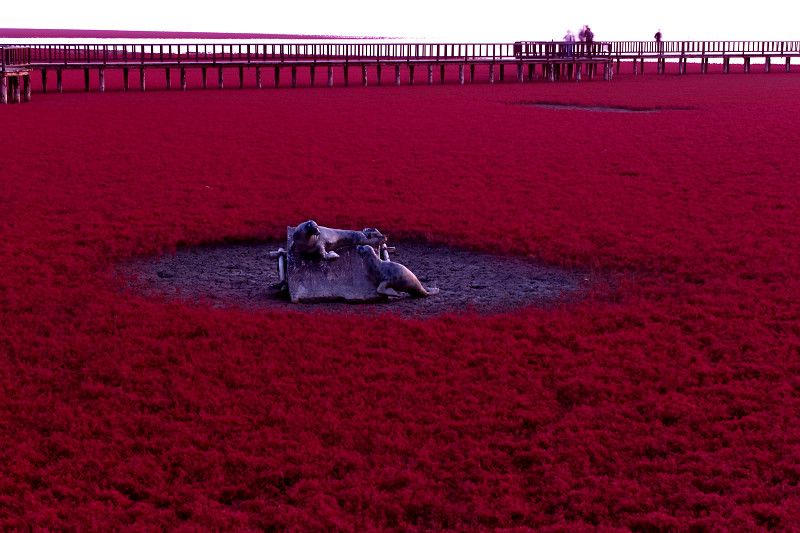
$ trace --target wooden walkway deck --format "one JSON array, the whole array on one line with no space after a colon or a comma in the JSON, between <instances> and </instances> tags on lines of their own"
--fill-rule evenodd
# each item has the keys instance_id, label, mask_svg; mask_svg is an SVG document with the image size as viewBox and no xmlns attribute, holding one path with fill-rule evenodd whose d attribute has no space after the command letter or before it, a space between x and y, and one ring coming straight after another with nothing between
<instances>
[{"instance_id":1,"label":"wooden walkway deck","mask_svg":"<svg viewBox=\"0 0 800 533\"><path fill-rule=\"evenodd\" d=\"M323 43L260 44L256 43L106 44L46 44L1 46L0 93L2 101L30 99L32 71L41 71L42 91L46 93L48 71L56 70L58 92L62 92L62 72L66 69L83 69L86 91L90 86L90 73L95 70L99 78L99 91L105 91L105 69L123 70L124 90L130 89L129 70L139 71L139 89L146 90L146 70L165 69L167 89L172 87L172 69L179 69L181 89L186 89L186 69L202 69L202 87L207 88L207 69L217 69L217 87L223 88L223 69L239 68L239 87L244 87L244 68L255 68L257 88L262 88L262 68L274 69L274 84L279 87L281 70L291 69L292 87L297 87L297 69L309 68L311 87L315 86L317 69L327 70L327 86L333 86L333 68L343 68L345 86L349 85L349 67L361 67L361 85L367 85L367 69L376 69L379 86L385 69L393 70L395 85L401 85L401 70L406 69L408 84L413 84L415 68L427 69L427 82L432 85L434 68L440 70L440 81L444 83L446 65L458 65L458 83L465 84L465 71L469 68L469 82L474 82L475 65L489 65L489 83L494 83L497 68L500 82L505 81L505 66L516 68L516 81L543 79L552 81L592 79L598 75L598 66L602 66L603 80L611 81L614 73L614 61L619 74L622 62L632 62L634 74L643 74L646 63L655 63L657 73L664 73L666 62L677 62L681 74L685 73L689 62L699 63L701 72L706 74L710 60L721 60L724 72L729 72L731 59L744 62L744 71L749 72L752 58L762 59L768 72L774 59L784 59L786 72L790 71L792 58L800 58L800 41L666 41L662 42L614 41L593 43L542 41L521 41L513 43L463 44L441 43L352 43L332 41Z\"/></svg>"}]
</instances>

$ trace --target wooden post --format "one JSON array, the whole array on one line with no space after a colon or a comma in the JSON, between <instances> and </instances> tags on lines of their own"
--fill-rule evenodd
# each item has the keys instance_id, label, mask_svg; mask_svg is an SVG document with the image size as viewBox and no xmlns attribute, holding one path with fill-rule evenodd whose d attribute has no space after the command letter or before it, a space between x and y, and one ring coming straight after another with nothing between
<instances>
[{"instance_id":1,"label":"wooden post","mask_svg":"<svg viewBox=\"0 0 800 533\"><path fill-rule=\"evenodd\" d=\"M433 75L433 65L428 63L427 67L428 79L428 85L432 85Z\"/></svg>"},{"instance_id":2,"label":"wooden post","mask_svg":"<svg viewBox=\"0 0 800 533\"><path fill-rule=\"evenodd\" d=\"M187 87L186 75L186 71L185 67L181 67L180 72L180 79L181 89L182 91L186 91Z\"/></svg>"},{"instance_id":3,"label":"wooden post","mask_svg":"<svg viewBox=\"0 0 800 533\"><path fill-rule=\"evenodd\" d=\"M128 91L129 87L129 69L124 67L123 72L123 89L124 91ZM59 87L60 85L60 69L58 73L59 75Z\"/></svg>"},{"instance_id":4,"label":"wooden post","mask_svg":"<svg viewBox=\"0 0 800 533\"><path fill-rule=\"evenodd\" d=\"M291 73L292 79L291 84L292 88L296 88L297 84L297 67L292 65L291 69Z\"/></svg>"},{"instance_id":5,"label":"wooden post","mask_svg":"<svg viewBox=\"0 0 800 533\"><path fill-rule=\"evenodd\" d=\"M638 75L637 63L637 59L635 56L633 59L633 73L634 75Z\"/></svg>"},{"instance_id":6,"label":"wooden post","mask_svg":"<svg viewBox=\"0 0 800 533\"><path fill-rule=\"evenodd\" d=\"M460 64L459 65L459 84L462 85L464 84L464 64L462 63Z\"/></svg>"},{"instance_id":7,"label":"wooden post","mask_svg":"<svg viewBox=\"0 0 800 533\"><path fill-rule=\"evenodd\" d=\"M579 63L577 64L576 65L576 82L580 82L581 81L582 71L582 67Z\"/></svg>"},{"instance_id":8,"label":"wooden post","mask_svg":"<svg viewBox=\"0 0 800 533\"><path fill-rule=\"evenodd\" d=\"M771 62L771 58L770 56L766 56L765 59L765 72L768 73L770 72Z\"/></svg>"},{"instance_id":9,"label":"wooden post","mask_svg":"<svg viewBox=\"0 0 800 533\"><path fill-rule=\"evenodd\" d=\"M523 67L522 63L518 63L517 66L517 76L519 83L523 83L524 81L523 71Z\"/></svg>"},{"instance_id":10,"label":"wooden post","mask_svg":"<svg viewBox=\"0 0 800 533\"><path fill-rule=\"evenodd\" d=\"M207 69L206 67L202 67L202 87L203 89L207 89Z\"/></svg>"},{"instance_id":11,"label":"wooden post","mask_svg":"<svg viewBox=\"0 0 800 533\"><path fill-rule=\"evenodd\" d=\"M749 57L745 57L744 60L744 71L745 73L749 73L750 71L750 59Z\"/></svg>"},{"instance_id":12,"label":"wooden post","mask_svg":"<svg viewBox=\"0 0 800 533\"><path fill-rule=\"evenodd\" d=\"M535 76L535 64L531 62L528 66L528 75L529 81L533 81L533 80Z\"/></svg>"},{"instance_id":13,"label":"wooden post","mask_svg":"<svg viewBox=\"0 0 800 533\"><path fill-rule=\"evenodd\" d=\"M145 76L146 69L144 68L140 68L140 83L141 91L145 91L146 87L146 83Z\"/></svg>"},{"instance_id":14,"label":"wooden post","mask_svg":"<svg viewBox=\"0 0 800 533\"><path fill-rule=\"evenodd\" d=\"M415 65L411 64L409 66L409 84L412 85L414 84L414 66Z\"/></svg>"},{"instance_id":15,"label":"wooden post","mask_svg":"<svg viewBox=\"0 0 800 533\"><path fill-rule=\"evenodd\" d=\"M244 88L244 76L243 67L240 66L239 69L239 87L240 89Z\"/></svg>"},{"instance_id":16,"label":"wooden post","mask_svg":"<svg viewBox=\"0 0 800 533\"><path fill-rule=\"evenodd\" d=\"M474 83L475 64L471 64L470 67L470 82L471 84Z\"/></svg>"},{"instance_id":17,"label":"wooden post","mask_svg":"<svg viewBox=\"0 0 800 533\"><path fill-rule=\"evenodd\" d=\"M90 88L90 75L89 70L87 67L84 71L85 91L88 92Z\"/></svg>"},{"instance_id":18,"label":"wooden post","mask_svg":"<svg viewBox=\"0 0 800 533\"><path fill-rule=\"evenodd\" d=\"M99 76L99 88L100 92L104 92L105 90L104 69L100 68L98 72Z\"/></svg>"},{"instance_id":19,"label":"wooden post","mask_svg":"<svg viewBox=\"0 0 800 533\"><path fill-rule=\"evenodd\" d=\"M368 84L367 73L367 68L365 64L363 64L362 67L362 84L365 88Z\"/></svg>"},{"instance_id":20,"label":"wooden post","mask_svg":"<svg viewBox=\"0 0 800 533\"><path fill-rule=\"evenodd\" d=\"M310 84L312 88L314 87L315 83L315 66L311 64L310 69Z\"/></svg>"},{"instance_id":21,"label":"wooden post","mask_svg":"<svg viewBox=\"0 0 800 533\"><path fill-rule=\"evenodd\" d=\"M333 69L332 65L329 65L327 71L328 76L326 77L328 78L327 83L328 87L333 87Z\"/></svg>"},{"instance_id":22,"label":"wooden post","mask_svg":"<svg viewBox=\"0 0 800 533\"><path fill-rule=\"evenodd\" d=\"M167 90L171 90L171 69L166 67L165 72L165 85Z\"/></svg>"},{"instance_id":23,"label":"wooden post","mask_svg":"<svg viewBox=\"0 0 800 533\"><path fill-rule=\"evenodd\" d=\"M62 94L63 90L63 76L62 69L57 69L57 92Z\"/></svg>"},{"instance_id":24,"label":"wooden post","mask_svg":"<svg viewBox=\"0 0 800 533\"><path fill-rule=\"evenodd\" d=\"M377 85L381 87L382 67L380 63L379 63L376 68L377 72Z\"/></svg>"},{"instance_id":25,"label":"wooden post","mask_svg":"<svg viewBox=\"0 0 800 533\"><path fill-rule=\"evenodd\" d=\"M396 86L400 86L400 67L399 65L395 65L395 84Z\"/></svg>"},{"instance_id":26,"label":"wooden post","mask_svg":"<svg viewBox=\"0 0 800 533\"><path fill-rule=\"evenodd\" d=\"M3 75L4 76L0 76L0 103L4 104L8 104L8 77Z\"/></svg>"},{"instance_id":27,"label":"wooden post","mask_svg":"<svg viewBox=\"0 0 800 533\"><path fill-rule=\"evenodd\" d=\"M349 84L349 79L348 72L349 70L347 65L346 64L343 68L344 78L344 84L346 88Z\"/></svg>"},{"instance_id":28,"label":"wooden post","mask_svg":"<svg viewBox=\"0 0 800 533\"><path fill-rule=\"evenodd\" d=\"M12 79L13 95L13 99L14 103L21 103L20 80L20 76L14 76Z\"/></svg>"},{"instance_id":29,"label":"wooden post","mask_svg":"<svg viewBox=\"0 0 800 533\"><path fill-rule=\"evenodd\" d=\"M723 72L725 73L729 73L729 63L730 59L728 57L724 57L726 58L723 58Z\"/></svg>"},{"instance_id":30,"label":"wooden post","mask_svg":"<svg viewBox=\"0 0 800 533\"><path fill-rule=\"evenodd\" d=\"M445 82L445 66L442 64L440 67L440 80L441 84L444 84Z\"/></svg>"},{"instance_id":31,"label":"wooden post","mask_svg":"<svg viewBox=\"0 0 800 533\"><path fill-rule=\"evenodd\" d=\"M790 72L790 57L788 56L786 57L785 68L785 72L788 73Z\"/></svg>"},{"instance_id":32,"label":"wooden post","mask_svg":"<svg viewBox=\"0 0 800 533\"><path fill-rule=\"evenodd\" d=\"M218 89L223 89L224 87L223 71L223 67L218 67Z\"/></svg>"},{"instance_id":33,"label":"wooden post","mask_svg":"<svg viewBox=\"0 0 800 533\"><path fill-rule=\"evenodd\" d=\"M492 84L494 83L494 67L495 67L494 63L493 63L489 65L489 83Z\"/></svg>"},{"instance_id":34,"label":"wooden post","mask_svg":"<svg viewBox=\"0 0 800 533\"><path fill-rule=\"evenodd\" d=\"M42 91L45 95L47 91L47 71L46 69L42 69L41 73L42 77Z\"/></svg>"},{"instance_id":35,"label":"wooden post","mask_svg":"<svg viewBox=\"0 0 800 533\"><path fill-rule=\"evenodd\" d=\"M499 80L501 84L502 83L504 82L504 64L501 63L500 66L500 76Z\"/></svg>"},{"instance_id":36,"label":"wooden post","mask_svg":"<svg viewBox=\"0 0 800 533\"><path fill-rule=\"evenodd\" d=\"M274 78L274 85L275 87L279 87L280 77L280 67L276 65L275 69Z\"/></svg>"},{"instance_id":37,"label":"wooden post","mask_svg":"<svg viewBox=\"0 0 800 533\"><path fill-rule=\"evenodd\" d=\"M256 70L256 88L261 89L262 87L261 67L257 65Z\"/></svg>"},{"instance_id":38,"label":"wooden post","mask_svg":"<svg viewBox=\"0 0 800 533\"><path fill-rule=\"evenodd\" d=\"M24 89L24 101L28 103L31 99L32 87L32 83L31 76L32 75L28 74L23 77Z\"/></svg>"}]
</instances>

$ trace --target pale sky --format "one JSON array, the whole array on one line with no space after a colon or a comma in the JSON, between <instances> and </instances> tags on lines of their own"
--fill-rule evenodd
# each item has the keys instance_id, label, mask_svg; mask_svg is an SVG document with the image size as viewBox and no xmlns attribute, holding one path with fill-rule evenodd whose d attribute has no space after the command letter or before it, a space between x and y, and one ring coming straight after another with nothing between
<instances>
[{"instance_id":1,"label":"pale sky","mask_svg":"<svg viewBox=\"0 0 800 533\"><path fill-rule=\"evenodd\" d=\"M402 0L395 2L379 2L375 0L293 0L271 1L233 0L215 3L185 0L143 0L122 4L110 3L106 0L43 0L33 4L18 1L6 3L0 15L0 27L23 28L224 32L392 37L414 38L432 42L511 42L519 40L560 40L569 28L575 32L586 23L591 27L597 40L651 40L656 30L661 29L665 40L800 40L797 0L762 0L745 9L740 4L691 0L660 2L633 0L576 0L541 2L507 0L473 1Z\"/></svg>"}]
</instances>

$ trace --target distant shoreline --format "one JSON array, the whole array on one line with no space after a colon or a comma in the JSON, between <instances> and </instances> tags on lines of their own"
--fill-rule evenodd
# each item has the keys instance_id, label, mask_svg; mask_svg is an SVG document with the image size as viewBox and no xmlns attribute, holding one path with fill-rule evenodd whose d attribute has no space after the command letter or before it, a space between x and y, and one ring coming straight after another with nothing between
<instances>
[{"instance_id":1,"label":"distant shoreline","mask_svg":"<svg viewBox=\"0 0 800 533\"><path fill-rule=\"evenodd\" d=\"M0 38L16 38L20 39L39 38L54 38L133 39L268 39L272 40L277 39L374 39L380 37L350 36L313 35L289 34L251 33L203 32L112 30L51 29L21 28L0 28Z\"/></svg>"}]
</instances>

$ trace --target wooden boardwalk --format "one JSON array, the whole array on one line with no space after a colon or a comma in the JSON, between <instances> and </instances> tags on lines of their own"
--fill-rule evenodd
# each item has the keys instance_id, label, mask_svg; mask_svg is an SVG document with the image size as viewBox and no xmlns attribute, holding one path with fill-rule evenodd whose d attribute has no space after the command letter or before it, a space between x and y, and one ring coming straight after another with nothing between
<instances>
[{"instance_id":1,"label":"wooden boardwalk","mask_svg":"<svg viewBox=\"0 0 800 533\"><path fill-rule=\"evenodd\" d=\"M632 62L634 74L643 74L647 63L656 63L656 73L664 73L666 62L677 62L680 74L686 73L688 63L699 63L701 72L706 74L710 60L722 61L724 72L729 72L731 60L742 60L745 72L749 72L752 59L762 60L768 72L774 60L785 60L785 71L790 72L792 58L800 58L800 41L667 41L661 42L621 41L595 42L590 45L578 42L519 41L515 43L463 44L441 43L352 43L332 41L323 43L261 44L253 43L107 44L46 44L2 46L0 78L2 101L30 99L32 71L40 71L42 81L42 91L46 93L48 71L56 71L58 92L63 91L62 76L63 70L78 69L84 70L85 86L89 91L91 71L97 73L100 91L105 91L105 70L120 68L123 72L123 89L130 90L129 75L131 69L139 73L139 89L146 90L146 71L163 68L166 72L166 89L172 88L172 71L178 70L180 88L186 90L186 69L202 69L202 88L208 88L208 69L217 70L217 87L223 88L223 69L239 68L239 87L244 87L244 68L255 68L255 87L262 88L262 69L274 69L274 85L279 87L281 72L285 69L291 70L291 87L297 87L297 69L309 69L311 87L316 85L318 71L327 74L327 86L333 86L333 69L343 68L345 86L351 84L348 75L350 67L361 67L361 85L367 85L367 69L376 69L378 85L382 84L385 71L391 71L394 85L414 83L416 69L427 69L427 84L433 84L434 70L438 69L441 83L445 81L445 66L458 66L458 83L464 84L469 71L469 83L474 82L476 65L489 66L489 83L494 83L497 73L500 82L505 81L505 67L516 69L514 77L519 83L536 79L577 81L599 77L598 67L602 67L603 80L611 81L615 68L619 74L623 62Z\"/></svg>"}]
</instances>

